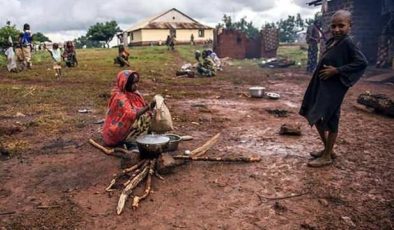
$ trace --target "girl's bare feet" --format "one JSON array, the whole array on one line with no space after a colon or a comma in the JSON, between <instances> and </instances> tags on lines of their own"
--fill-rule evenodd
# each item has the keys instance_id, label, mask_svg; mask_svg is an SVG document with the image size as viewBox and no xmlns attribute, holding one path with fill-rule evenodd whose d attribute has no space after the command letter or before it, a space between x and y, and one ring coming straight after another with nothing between
<instances>
[{"instance_id":1,"label":"girl's bare feet","mask_svg":"<svg viewBox=\"0 0 394 230\"><path fill-rule=\"evenodd\" d=\"M322 156L324 152L324 150L320 150L322 151L314 151L309 154L314 158L318 158ZM338 158L337 157L336 153L334 152L331 153L331 158L334 159Z\"/></svg>"},{"instance_id":2,"label":"girl's bare feet","mask_svg":"<svg viewBox=\"0 0 394 230\"><path fill-rule=\"evenodd\" d=\"M332 159L329 157L320 157L318 158L317 158L311 161L309 161L307 165L310 167L322 167L330 165L333 163Z\"/></svg>"}]
</instances>

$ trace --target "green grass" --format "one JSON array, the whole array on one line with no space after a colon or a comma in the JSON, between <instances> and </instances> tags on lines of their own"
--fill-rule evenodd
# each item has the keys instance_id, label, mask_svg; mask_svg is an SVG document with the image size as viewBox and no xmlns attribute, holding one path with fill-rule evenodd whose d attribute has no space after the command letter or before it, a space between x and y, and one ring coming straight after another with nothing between
<instances>
[{"instance_id":1,"label":"green grass","mask_svg":"<svg viewBox=\"0 0 394 230\"><path fill-rule=\"evenodd\" d=\"M77 56L80 65L75 68L62 68L64 75L60 80L55 78L51 59L48 52L42 51L32 54L33 68L19 73L9 73L6 69L5 57L0 55L0 118L4 124L15 122L14 117L18 112L27 115L23 120L22 125L27 129L34 129L34 133L41 136L55 136L62 135L66 132L79 132L84 129L93 117L79 114L76 110L84 108L93 109L96 117L103 117L105 113L107 102L117 74L122 69L112 63L117 54L117 49L77 49ZM258 67L259 59L231 60L232 65L224 68L228 69L225 74L220 74L213 79L205 78L195 78L191 81L187 78L179 78L175 76L175 71L183 64L188 62L195 63L194 54L196 49L202 50L204 46L177 45L175 51L168 51L166 46L140 47L129 48L131 69L138 71L141 76L140 88L143 93L148 94L145 98L149 101L154 94L170 95L173 99L192 98L206 96L201 94L198 88L205 85L229 82L235 85L258 84L271 70ZM21 142L13 137L0 136L0 143L10 149L21 150L29 147L29 142ZM278 53L296 60L301 60L306 53L297 47L280 47Z\"/></svg>"},{"instance_id":2,"label":"green grass","mask_svg":"<svg viewBox=\"0 0 394 230\"><path fill-rule=\"evenodd\" d=\"M306 66L307 58L307 50L305 50L301 49L301 47L297 45L291 46L286 46L282 45L284 46L279 46L279 48L277 54L280 57L289 58L292 60L296 61L296 63L300 62L302 66Z\"/></svg>"}]
</instances>

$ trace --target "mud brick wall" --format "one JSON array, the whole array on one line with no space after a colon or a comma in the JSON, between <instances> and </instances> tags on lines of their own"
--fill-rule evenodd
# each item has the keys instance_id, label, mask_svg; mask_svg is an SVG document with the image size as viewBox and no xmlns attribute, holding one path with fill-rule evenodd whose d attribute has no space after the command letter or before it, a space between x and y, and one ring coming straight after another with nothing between
<instances>
[{"instance_id":1,"label":"mud brick wall","mask_svg":"<svg viewBox=\"0 0 394 230\"><path fill-rule=\"evenodd\" d=\"M220 58L229 57L238 59L242 59L246 57L247 37L242 33L238 31L224 30L223 32L217 35L217 40L215 48L214 46L214 51Z\"/></svg>"},{"instance_id":2,"label":"mud brick wall","mask_svg":"<svg viewBox=\"0 0 394 230\"><path fill-rule=\"evenodd\" d=\"M250 39L247 41L246 52L246 58L260 58L261 54L260 55L261 45L261 38L259 37L255 39Z\"/></svg>"},{"instance_id":3,"label":"mud brick wall","mask_svg":"<svg viewBox=\"0 0 394 230\"><path fill-rule=\"evenodd\" d=\"M382 29L382 23L381 12L382 0L333 0L328 3L328 10L323 16L323 27L324 31L329 31L329 27L332 15L338 10L342 9L349 10L352 14L352 24L351 35L356 43L361 49L366 56L370 63L374 63L377 58L378 43L378 39ZM330 36L328 32L328 37Z\"/></svg>"}]
</instances>

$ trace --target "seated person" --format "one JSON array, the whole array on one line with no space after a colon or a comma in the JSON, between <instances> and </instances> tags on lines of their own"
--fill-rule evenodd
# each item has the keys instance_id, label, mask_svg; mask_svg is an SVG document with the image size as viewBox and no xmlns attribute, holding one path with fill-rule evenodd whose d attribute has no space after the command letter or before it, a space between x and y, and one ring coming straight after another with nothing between
<instances>
[{"instance_id":1,"label":"seated person","mask_svg":"<svg viewBox=\"0 0 394 230\"><path fill-rule=\"evenodd\" d=\"M67 67L77 66L78 65L78 61L77 61L75 49L72 41L67 41L65 47L64 46L64 51L62 57L65 62Z\"/></svg>"},{"instance_id":2,"label":"seated person","mask_svg":"<svg viewBox=\"0 0 394 230\"><path fill-rule=\"evenodd\" d=\"M125 143L135 143L135 140L139 135L147 133L150 126L151 114L146 112L150 110L155 106L155 101L153 101L148 105L141 94L137 90L138 84L140 77L137 72L130 70L125 70L118 73L116 86L114 88L108 106L108 111L105 120L102 133L104 142L107 146L116 146Z\"/></svg>"},{"instance_id":3,"label":"seated person","mask_svg":"<svg viewBox=\"0 0 394 230\"><path fill-rule=\"evenodd\" d=\"M216 75L216 72L215 65L213 61L209 56L209 52L206 50L204 50L201 55L203 59L203 61L201 64L198 53L194 54L196 58L199 62L197 66L197 71L200 75L204 76L211 77Z\"/></svg>"},{"instance_id":4,"label":"seated person","mask_svg":"<svg viewBox=\"0 0 394 230\"><path fill-rule=\"evenodd\" d=\"M114 60L114 64L119 64L121 68L122 67L126 66L129 67L130 65L128 61L129 55L129 54L125 49L123 46L119 46L118 51L118 55Z\"/></svg>"}]
</instances>

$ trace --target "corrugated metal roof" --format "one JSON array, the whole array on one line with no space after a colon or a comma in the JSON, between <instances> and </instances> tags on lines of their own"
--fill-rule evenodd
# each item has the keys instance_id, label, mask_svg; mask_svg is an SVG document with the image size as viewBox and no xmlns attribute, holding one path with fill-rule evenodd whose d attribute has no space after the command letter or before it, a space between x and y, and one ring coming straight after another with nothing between
<instances>
[{"instance_id":1,"label":"corrugated metal roof","mask_svg":"<svg viewBox=\"0 0 394 230\"><path fill-rule=\"evenodd\" d=\"M316 1L312 1L306 4L310 5L308 6L315 5L313 6L321 5L322 4L322 0L314 0Z\"/></svg>"},{"instance_id":2,"label":"corrugated metal roof","mask_svg":"<svg viewBox=\"0 0 394 230\"><path fill-rule=\"evenodd\" d=\"M139 22L135 25L125 31L129 32L142 29L212 29L211 27L203 25L187 15L174 8L164 12ZM176 11L193 21L193 23L179 22L152 22L157 18L170 12L171 11Z\"/></svg>"},{"instance_id":3,"label":"corrugated metal roof","mask_svg":"<svg viewBox=\"0 0 394 230\"><path fill-rule=\"evenodd\" d=\"M177 22L179 23L171 22L154 22L150 23L139 29L209 29L212 27L207 26L197 23L189 23Z\"/></svg>"}]
</instances>

